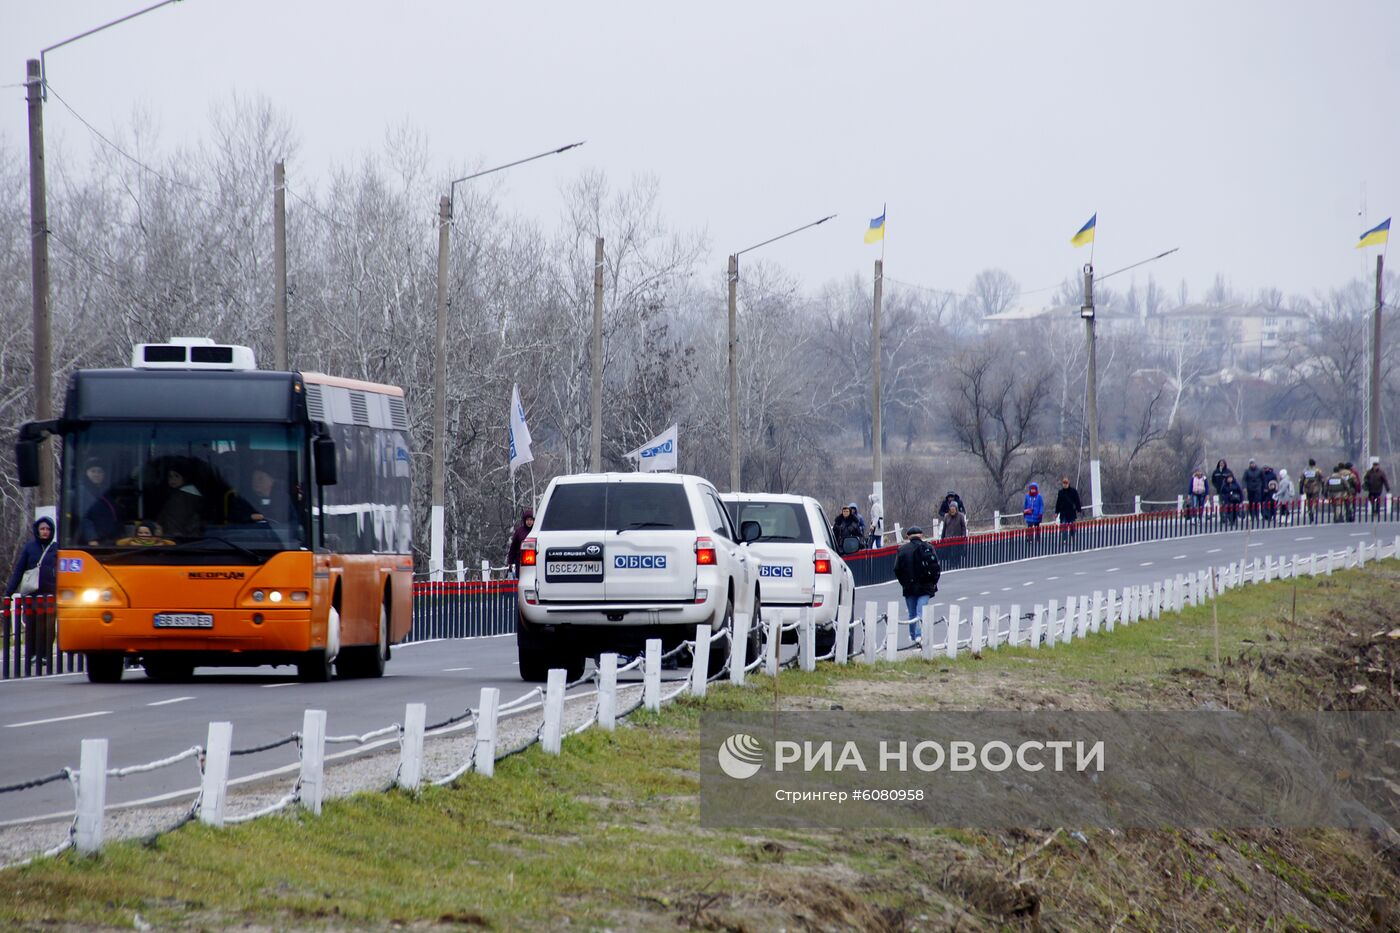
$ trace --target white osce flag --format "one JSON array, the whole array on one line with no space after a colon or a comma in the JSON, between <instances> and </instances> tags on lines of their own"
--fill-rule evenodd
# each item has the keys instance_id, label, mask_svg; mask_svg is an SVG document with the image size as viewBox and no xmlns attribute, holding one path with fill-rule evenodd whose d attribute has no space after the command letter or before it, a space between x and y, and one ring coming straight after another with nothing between
<instances>
[{"instance_id":1,"label":"white osce flag","mask_svg":"<svg viewBox=\"0 0 1400 933\"><path fill-rule=\"evenodd\" d=\"M531 449L532 439L525 420L525 414L521 402L517 384L513 386L509 419L509 464L512 474L518 466L534 461Z\"/></svg>"},{"instance_id":2,"label":"white osce flag","mask_svg":"<svg viewBox=\"0 0 1400 933\"><path fill-rule=\"evenodd\" d=\"M678 469L678 424L673 424L668 429L639 448L627 454L626 457L638 460L638 472L650 472Z\"/></svg>"}]
</instances>

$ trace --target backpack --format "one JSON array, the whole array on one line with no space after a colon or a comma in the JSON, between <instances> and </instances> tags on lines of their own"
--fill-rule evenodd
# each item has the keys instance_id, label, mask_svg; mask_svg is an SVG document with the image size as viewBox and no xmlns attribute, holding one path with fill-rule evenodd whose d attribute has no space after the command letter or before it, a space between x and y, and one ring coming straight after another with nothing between
<instances>
[{"instance_id":1,"label":"backpack","mask_svg":"<svg viewBox=\"0 0 1400 933\"><path fill-rule=\"evenodd\" d=\"M1192 480L1191 491L1193 495L1206 495L1206 479L1202 476L1193 476Z\"/></svg>"},{"instance_id":2,"label":"backpack","mask_svg":"<svg viewBox=\"0 0 1400 933\"><path fill-rule=\"evenodd\" d=\"M930 583L936 586L941 574L941 567L933 548L928 542L921 542L921 546L915 551L913 563L915 581L920 584Z\"/></svg>"}]
</instances>

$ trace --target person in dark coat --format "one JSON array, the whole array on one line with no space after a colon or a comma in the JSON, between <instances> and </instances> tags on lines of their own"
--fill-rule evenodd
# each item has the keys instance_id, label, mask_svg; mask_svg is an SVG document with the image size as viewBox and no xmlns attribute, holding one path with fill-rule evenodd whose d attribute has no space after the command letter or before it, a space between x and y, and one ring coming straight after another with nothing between
<instances>
[{"instance_id":1,"label":"person in dark coat","mask_svg":"<svg viewBox=\"0 0 1400 933\"><path fill-rule=\"evenodd\" d=\"M204 535L205 514L204 499L198 487L188 480L180 468L171 467L166 474L167 496L156 519L170 538L198 538Z\"/></svg>"},{"instance_id":2,"label":"person in dark coat","mask_svg":"<svg viewBox=\"0 0 1400 933\"><path fill-rule=\"evenodd\" d=\"M1381 497L1390 491L1388 478L1380 463L1379 457L1372 456L1370 460L1370 465L1367 472L1363 478L1362 483L1367 495L1370 508L1371 517L1376 518L1381 512Z\"/></svg>"},{"instance_id":3,"label":"person in dark coat","mask_svg":"<svg viewBox=\"0 0 1400 933\"><path fill-rule=\"evenodd\" d=\"M864 538L864 526L853 503L842 508L837 518L833 521L832 534L834 540L840 553L845 554L853 553L860 549L860 543Z\"/></svg>"},{"instance_id":4,"label":"person in dark coat","mask_svg":"<svg viewBox=\"0 0 1400 933\"><path fill-rule=\"evenodd\" d=\"M39 567L38 590L33 595L52 595L56 593L56 562L57 552L54 538L55 528L53 521L47 517L41 517L32 524L33 540L26 542L17 559L5 590L6 594L17 594L24 574L35 567Z\"/></svg>"},{"instance_id":5,"label":"person in dark coat","mask_svg":"<svg viewBox=\"0 0 1400 933\"><path fill-rule=\"evenodd\" d=\"M104 464L96 458L88 458L85 463L76 498L76 515L70 515L67 520L77 520L79 530L77 540L90 545L97 545L103 542L109 543L119 537L122 527L118 509L107 487L107 472Z\"/></svg>"},{"instance_id":6,"label":"person in dark coat","mask_svg":"<svg viewBox=\"0 0 1400 933\"><path fill-rule=\"evenodd\" d=\"M1226 460L1222 458L1218 460L1216 467L1211 476L1211 481L1217 497L1220 497L1223 505L1223 489L1226 476L1231 473Z\"/></svg>"},{"instance_id":7,"label":"person in dark coat","mask_svg":"<svg viewBox=\"0 0 1400 933\"><path fill-rule=\"evenodd\" d=\"M1278 490L1278 475L1270 465L1266 464L1261 468L1262 480L1262 503L1260 507L1266 520L1270 522L1274 519L1277 507L1276 497Z\"/></svg>"},{"instance_id":8,"label":"person in dark coat","mask_svg":"<svg viewBox=\"0 0 1400 933\"><path fill-rule=\"evenodd\" d=\"M1068 476L1062 476L1055 503L1055 512L1061 525L1060 537L1062 542L1072 541L1074 534L1074 526L1078 515L1082 509L1082 504L1078 492L1072 485Z\"/></svg>"},{"instance_id":9,"label":"person in dark coat","mask_svg":"<svg viewBox=\"0 0 1400 933\"><path fill-rule=\"evenodd\" d=\"M1226 471L1220 495L1222 512L1224 512L1228 524L1233 525L1238 521L1245 497L1243 489L1232 473Z\"/></svg>"},{"instance_id":10,"label":"person in dark coat","mask_svg":"<svg viewBox=\"0 0 1400 933\"><path fill-rule=\"evenodd\" d=\"M955 492L950 490L946 495L940 506L938 513L940 520L946 520L949 510L950 503L956 502L959 511L966 517L966 508L964 503L960 496Z\"/></svg>"},{"instance_id":11,"label":"person in dark coat","mask_svg":"<svg viewBox=\"0 0 1400 933\"><path fill-rule=\"evenodd\" d=\"M534 513L532 509L525 509L522 514L520 522L513 531L511 542L509 546L506 561L513 577L518 577L520 560L521 548L524 541L531 533L534 523Z\"/></svg>"},{"instance_id":12,"label":"person in dark coat","mask_svg":"<svg viewBox=\"0 0 1400 933\"><path fill-rule=\"evenodd\" d=\"M1254 458L1250 458L1247 468L1242 477L1244 490L1248 506L1248 514L1253 518L1257 517L1260 510L1260 505L1264 499L1264 486L1263 473Z\"/></svg>"},{"instance_id":13,"label":"person in dark coat","mask_svg":"<svg viewBox=\"0 0 1400 933\"><path fill-rule=\"evenodd\" d=\"M924 607L937 592L941 572L936 553L931 545L924 540L922 529L917 526L913 526L906 530L907 542L896 552L894 571L902 589L909 617L913 621L910 628L911 637L917 639L922 634L919 622Z\"/></svg>"}]
</instances>

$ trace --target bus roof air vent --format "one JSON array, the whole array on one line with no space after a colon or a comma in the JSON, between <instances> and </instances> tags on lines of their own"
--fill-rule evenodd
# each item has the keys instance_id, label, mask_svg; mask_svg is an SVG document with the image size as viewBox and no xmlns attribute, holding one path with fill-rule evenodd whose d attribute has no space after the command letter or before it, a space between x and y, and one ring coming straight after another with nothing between
<instances>
[{"instance_id":1,"label":"bus roof air vent","mask_svg":"<svg viewBox=\"0 0 1400 933\"><path fill-rule=\"evenodd\" d=\"M139 344L133 348L132 368L143 369L213 370L242 371L254 370L258 367L252 349L245 346L216 344L211 338L191 337L176 337L163 344Z\"/></svg>"}]
</instances>

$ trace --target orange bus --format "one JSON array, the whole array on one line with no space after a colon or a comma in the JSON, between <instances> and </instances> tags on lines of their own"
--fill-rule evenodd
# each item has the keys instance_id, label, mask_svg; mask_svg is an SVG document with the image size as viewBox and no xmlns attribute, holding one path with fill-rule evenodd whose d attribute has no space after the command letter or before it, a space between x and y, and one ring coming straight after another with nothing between
<instances>
[{"instance_id":1,"label":"orange bus","mask_svg":"<svg viewBox=\"0 0 1400 933\"><path fill-rule=\"evenodd\" d=\"M128 660L139 661L152 680L186 680L198 665L295 665L303 680L381 676L394 644L406 637L411 626L412 585L409 424L401 388L310 373L258 371L251 350L197 337L135 347L131 369L78 370L69 381L62 418L23 425L16 448L21 485L38 485L40 439L51 434L62 440L57 577L58 640L61 651L84 653L88 680L100 684L120 681Z\"/></svg>"}]
</instances>

